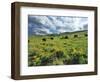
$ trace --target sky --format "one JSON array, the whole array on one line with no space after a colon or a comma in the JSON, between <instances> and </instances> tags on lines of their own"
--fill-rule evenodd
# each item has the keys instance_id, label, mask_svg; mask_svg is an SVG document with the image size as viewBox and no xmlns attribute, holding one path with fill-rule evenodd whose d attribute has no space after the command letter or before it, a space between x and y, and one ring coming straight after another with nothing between
<instances>
[{"instance_id":1,"label":"sky","mask_svg":"<svg viewBox=\"0 0 100 82\"><path fill-rule=\"evenodd\" d=\"M28 18L28 34L31 35L33 34L38 35L54 34L58 34L66 32L71 32L78 31L87 30L88 28L88 17L81 17L67 16L39 16L29 15Z\"/></svg>"}]
</instances>

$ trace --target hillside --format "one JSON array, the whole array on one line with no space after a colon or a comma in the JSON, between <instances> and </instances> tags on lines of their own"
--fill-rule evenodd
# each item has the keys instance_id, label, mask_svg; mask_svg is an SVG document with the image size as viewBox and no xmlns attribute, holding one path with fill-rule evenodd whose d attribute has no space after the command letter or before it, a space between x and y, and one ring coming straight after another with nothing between
<instances>
[{"instance_id":1,"label":"hillside","mask_svg":"<svg viewBox=\"0 0 100 82\"><path fill-rule=\"evenodd\" d=\"M69 32L58 34L41 35L35 35L29 36L28 45L28 66L39 66L56 65L69 65L74 64L72 65L77 64L85 64L89 63L87 61L87 44L88 46L87 39L87 31L78 31L76 32L70 32L69 34Z\"/></svg>"}]
</instances>

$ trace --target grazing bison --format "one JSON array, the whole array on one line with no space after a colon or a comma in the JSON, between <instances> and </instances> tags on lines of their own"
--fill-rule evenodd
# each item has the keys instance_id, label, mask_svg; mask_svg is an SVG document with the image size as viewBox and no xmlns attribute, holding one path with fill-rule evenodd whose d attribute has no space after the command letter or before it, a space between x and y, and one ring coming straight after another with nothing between
<instances>
[{"instance_id":1,"label":"grazing bison","mask_svg":"<svg viewBox=\"0 0 100 82\"><path fill-rule=\"evenodd\" d=\"M65 36L65 39L68 39L68 36Z\"/></svg>"},{"instance_id":2,"label":"grazing bison","mask_svg":"<svg viewBox=\"0 0 100 82\"><path fill-rule=\"evenodd\" d=\"M30 41L31 40L28 40L28 44Z\"/></svg>"},{"instance_id":3,"label":"grazing bison","mask_svg":"<svg viewBox=\"0 0 100 82\"><path fill-rule=\"evenodd\" d=\"M74 35L74 38L77 38L78 36L79 35Z\"/></svg>"},{"instance_id":4,"label":"grazing bison","mask_svg":"<svg viewBox=\"0 0 100 82\"><path fill-rule=\"evenodd\" d=\"M43 37L42 41L46 41L45 37L44 39Z\"/></svg>"},{"instance_id":5,"label":"grazing bison","mask_svg":"<svg viewBox=\"0 0 100 82\"><path fill-rule=\"evenodd\" d=\"M53 40L55 38L52 37L49 39Z\"/></svg>"},{"instance_id":6,"label":"grazing bison","mask_svg":"<svg viewBox=\"0 0 100 82\"><path fill-rule=\"evenodd\" d=\"M89 35L85 34L83 35L87 37Z\"/></svg>"}]
</instances>

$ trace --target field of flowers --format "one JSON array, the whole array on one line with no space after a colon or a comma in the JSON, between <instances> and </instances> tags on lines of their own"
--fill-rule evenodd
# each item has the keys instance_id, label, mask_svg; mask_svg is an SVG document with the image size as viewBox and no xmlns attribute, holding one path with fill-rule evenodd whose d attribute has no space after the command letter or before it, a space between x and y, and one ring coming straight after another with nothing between
<instances>
[{"instance_id":1,"label":"field of flowers","mask_svg":"<svg viewBox=\"0 0 100 82\"><path fill-rule=\"evenodd\" d=\"M53 35L55 34L49 35L34 35L27 37L29 38L28 41L28 66L43 66L60 65L66 65L83 64L87 64L88 62L87 50L88 48L88 40L87 42L88 38L87 31L82 31L84 32L75 32L69 33L57 34Z\"/></svg>"}]
</instances>

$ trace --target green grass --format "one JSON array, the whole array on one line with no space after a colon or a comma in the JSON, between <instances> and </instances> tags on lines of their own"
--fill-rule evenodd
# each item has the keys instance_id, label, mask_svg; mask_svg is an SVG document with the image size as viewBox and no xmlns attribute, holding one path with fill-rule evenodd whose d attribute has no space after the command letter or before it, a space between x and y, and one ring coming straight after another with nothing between
<instances>
[{"instance_id":1,"label":"green grass","mask_svg":"<svg viewBox=\"0 0 100 82\"><path fill-rule=\"evenodd\" d=\"M37 35L33 35L28 37L29 38L28 47L28 66L41 66L56 65L69 65L74 64L72 65L77 64L85 64L89 63L87 61L87 50L88 52L87 47L88 47L87 40L87 36L84 35L87 34L87 31L82 31L84 32L77 32L69 33L65 33L57 35L40 35L42 36ZM47 40L45 41L41 40L44 39L43 38ZM76 35L79 37L74 37ZM67 36L67 38L64 37ZM52 38L54 39L51 39Z\"/></svg>"}]
</instances>

